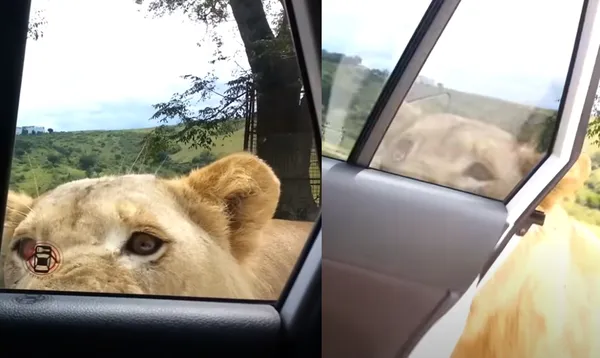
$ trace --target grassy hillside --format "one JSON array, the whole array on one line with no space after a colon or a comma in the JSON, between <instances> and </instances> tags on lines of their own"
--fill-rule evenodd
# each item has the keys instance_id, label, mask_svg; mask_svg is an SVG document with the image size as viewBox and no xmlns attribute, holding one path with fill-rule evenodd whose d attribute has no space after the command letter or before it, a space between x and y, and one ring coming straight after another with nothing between
<instances>
[{"instance_id":1,"label":"grassy hillside","mask_svg":"<svg viewBox=\"0 0 600 358\"><path fill-rule=\"evenodd\" d=\"M155 173L162 176L172 176L186 173L193 168L204 165L225 154L243 150L243 129L226 138L216 138L214 147L209 151L205 149L192 149L182 144L174 148L161 164L148 165L146 156L147 152L140 143L144 137L151 129L134 130L67 132L58 132L33 135L21 135L16 137L10 184L10 189L23 191L31 195L35 195L69 181L82 178L125 173Z\"/></svg>"}]
</instances>

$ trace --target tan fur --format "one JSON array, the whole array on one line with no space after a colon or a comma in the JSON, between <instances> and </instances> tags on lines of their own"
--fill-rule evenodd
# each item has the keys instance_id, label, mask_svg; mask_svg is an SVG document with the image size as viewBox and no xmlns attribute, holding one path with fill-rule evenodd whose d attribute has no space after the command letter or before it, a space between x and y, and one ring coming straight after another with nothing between
<instances>
[{"instance_id":1,"label":"tan fur","mask_svg":"<svg viewBox=\"0 0 600 358\"><path fill-rule=\"evenodd\" d=\"M403 104L378 149L371 166L386 171L498 199L504 199L541 158L529 145L518 143L510 133L487 123L446 113L429 115L423 115L417 108L407 104ZM476 163L484 167L493 176L488 180L481 180L468 175L470 166ZM405 144L409 142L413 143L409 149Z\"/></svg>"},{"instance_id":2,"label":"tan fur","mask_svg":"<svg viewBox=\"0 0 600 358\"><path fill-rule=\"evenodd\" d=\"M521 239L514 250L477 294L472 304L466 326L452 354L452 358L569 358L583 358L600 357L600 256L600 243L595 235L583 225L568 216L560 204L565 197L572 196L583 184L590 174L591 168L589 156L583 154L551 193L545 198L540 207L546 214L546 223L541 227L535 226Z\"/></svg>"},{"instance_id":3,"label":"tan fur","mask_svg":"<svg viewBox=\"0 0 600 358\"><path fill-rule=\"evenodd\" d=\"M280 195L280 182L268 165L249 153L238 153L226 157L181 178L165 180L149 175L131 175L80 180L64 184L35 199L14 192L9 193L3 239L4 279L7 288L151 294L227 298L277 299L291 272L312 226L311 222L295 222L272 219ZM60 248L63 258L61 266L51 274L39 278L27 273L22 261L11 248L15 240L26 237L51 242ZM160 255L152 260L126 252L125 243L133 232L146 232L165 241Z\"/></svg>"}]
</instances>

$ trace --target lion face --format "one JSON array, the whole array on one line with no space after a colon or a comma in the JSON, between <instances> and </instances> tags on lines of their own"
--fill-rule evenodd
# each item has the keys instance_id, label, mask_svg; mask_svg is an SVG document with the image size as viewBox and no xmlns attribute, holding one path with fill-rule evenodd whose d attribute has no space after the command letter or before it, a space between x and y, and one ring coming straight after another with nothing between
<instances>
[{"instance_id":1,"label":"lion face","mask_svg":"<svg viewBox=\"0 0 600 358\"><path fill-rule=\"evenodd\" d=\"M239 153L221 159L182 178L166 180L150 175L131 175L80 180L64 184L34 199L21 194L9 193L3 241L4 279L6 288L170 295L182 295L208 297L254 298L252 271L246 268L246 262L261 238L261 231L273 216L279 197L279 181L270 168L258 158L246 153ZM28 272L26 262L39 242L49 242L60 251L60 262L55 271L46 275L35 275Z\"/></svg>"},{"instance_id":2,"label":"lion face","mask_svg":"<svg viewBox=\"0 0 600 358\"><path fill-rule=\"evenodd\" d=\"M490 124L449 114L435 114L408 121L402 119L393 122L376 154L378 168L383 170L497 199L503 200L509 193L542 157L528 146L518 143L512 135Z\"/></svg>"}]
</instances>

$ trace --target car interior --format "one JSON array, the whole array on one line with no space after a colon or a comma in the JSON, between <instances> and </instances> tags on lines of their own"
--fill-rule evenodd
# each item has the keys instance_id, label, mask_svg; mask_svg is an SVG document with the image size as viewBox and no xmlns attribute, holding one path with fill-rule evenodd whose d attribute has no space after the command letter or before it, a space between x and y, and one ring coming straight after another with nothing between
<instances>
[{"instance_id":1,"label":"car interior","mask_svg":"<svg viewBox=\"0 0 600 358\"><path fill-rule=\"evenodd\" d=\"M169 356L181 354L204 356L285 357L317 357L321 350L321 224L317 219L311 235L282 296L278 302L218 300L164 297L149 297L37 291L0 290L0 330L2 338L2 356L36 356L52 354L83 354L87 356L101 356L123 354L154 356ZM0 156L2 199L6 203L15 134L30 9L30 0L1 2L0 7L0 45L3 49L0 59L0 85L3 94L0 127ZM320 2L309 0L286 0L285 3L302 74L305 92L308 96L316 141L320 144L320 132L318 122L320 99L320 62L318 56L320 36ZM0 214L4 216L6 208L3 203ZM316 153L320 157L320 145Z\"/></svg>"},{"instance_id":2,"label":"car interior","mask_svg":"<svg viewBox=\"0 0 600 358\"><path fill-rule=\"evenodd\" d=\"M445 89L451 102L435 110L444 114L464 116L479 99L463 100L464 90L446 89L446 82L431 85L420 79L431 73L441 74L444 62L467 60L467 56L486 56L477 50L477 39L467 39L469 19L481 18L492 19L494 9L509 8L517 3L479 5L477 1L462 0L438 1L432 0L415 29L411 29L409 39L395 66L385 79L374 102L368 104L368 116L339 118L363 94L351 88L344 76L347 68L354 68L355 58L344 60L328 75L332 78L330 88L323 87L331 96L324 115L323 154L322 162L324 202L323 221L323 357L448 357L453 347L451 341L444 356L440 347L448 335L457 338L461 331L445 322L462 315L453 308L461 306L467 310L478 282L491 273L511 251L507 245L515 234L522 235L531 225L542 224L543 218L535 209L543 197L567 171L581 152L600 73L597 60L599 47L598 1L577 2L577 12L570 17L559 13L551 26L561 22L561 31L572 33L562 48L552 49L564 55L560 104L556 109L558 121L549 148L545 149L543 157L512 190L500 199L480 195L436 181L427 175L418 178L409 172L383 170L374 165L379 146L383 144L394 120L403 117L402 110L415 104L409 98L421 98L418 91ZM466 77L477 69L487 67L483 65L448 65ZM493 56L499 56L501 51L509 52L516 41L512 34L497 38L509 38ZM324 14L323 22L344 20L333 9L330 14ZM477 30L483 36L492 37L494 24ZM401 151L389 160L407 161L406 152ZM331 68L339 55L328 49ZM490 104L479 113L491 116L494 107ZM354 128L359 128L358 136L347 139ZM468 46L452 49L463 40ZM464 56L460 52L470 47L474 49ZM529 55L519 53L516 57L522 59Z\"/></svg>"}]
</instances>

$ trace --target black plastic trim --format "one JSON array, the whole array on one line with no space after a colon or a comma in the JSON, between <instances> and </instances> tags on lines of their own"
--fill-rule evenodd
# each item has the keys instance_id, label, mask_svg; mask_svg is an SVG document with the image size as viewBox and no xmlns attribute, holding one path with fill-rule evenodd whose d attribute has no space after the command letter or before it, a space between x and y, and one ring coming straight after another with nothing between
<instances>
[{"instance_id":1,"label":"black plastic trim","mask_svg":"<svg viewBox=\"0 0 600 358\"><path fill-rule=\"evenodd\" d=\"M286 0L285 5L295 46L298 59L298 64L301 71L305 90L308 96L309 109L314 135L316 153L318 157L322 158L321 145L321 129L318 119L321 112L321 89L320 74L321 70L320 47L317 43L320 38L320 0ZM285 302L293 285L320 230L320 213L317 220L294 269L275 306L279 311ZM311 79L314 71L318 71L318 80L316 87ZM320 195L322 199L322 184ZM315 38L317 31L319 36Z\"/></svg>"},{"instance_id":2,"label":"black plastic trim","mask_svg":"<svg viewBox=\"0 0 600 358\"><path fill-rule=\"evenodd\" d=\"M19 103L28 27L30 8L30 0L21 0L19 1L0 1L0 48L2 49L0 57L0 92L2 100L0 107L0 191L0 202L4 204L0 206L0 217L4 217L6 209L6 203L9 185Z\"/></svg>"},{"instance_id":3,"label":"black plastic trim","mask_svg":"<svg viewBox=\"0 0 600 358\"><path fill-rule=\"evenodd\" d=\"M21 356L28 347L33 357L36 348L43 347L46 354L49 350L56 353L91 353L97 355L120 352L154 356L164 355L171 356L175 352L191 351L200 356L209 356L216 353L223 356L251 356L256 357L277 356L280 336L280 320L278 312L271 305L238 303L200 302L143 298L94 297L44 294L33 292L27 293L3 293L0 297L0 330L3 342L31 341L31 346L16 344L2 344L2 356Z\"/></svg>"},{"instance_id":4,"label":"black plastic trim","mask_svg":"<svg viewBox=\"0 0 600 358\"><path fill-rule=\"evenodd\" d=\"M316 221L310 236L289 280L276 305L280 312L284 337L284 357L321 357L321 336L320 332L321 322L321 215ZM316 152L320 159L322 155L321 148L321 114L322 110L321 97L321 43L321 3L317 0L286 0L285 4L291 28L304 86L306 92L309 96L309 108L313 124Z\"/></svg>"},{"instance_id":5,"label":"black plastic trim","mask_svg":"<svg viewBox=\"0 0 600 358\"><path fill-rule=\"evenodd\" d=\"M321 54L321 6L320 1L310 0L285 0L286 12L289 20L298 59L298 64L302 73L302 78L305 90L312 100L311 105L311 110L315 120L315 139L319 138L317 146L320 158L321 134L322 93L321 76L321 62L320 58Z\"/></svg>"},{"instance_id":6,"label":"black plastic trim","mask_svg":"<svg viewBox=\"0 0 600 358\"><path fill-rule=\"evenodd\" d=\"M321 352L321 335L315 333L321 329L322 275L322 252L321 217L316 223L314 233L315 239L310 247L310 250L280 310L283 330L289 352L295 352L302 357L319 357Z\"/></svg>"}]
</instances>

